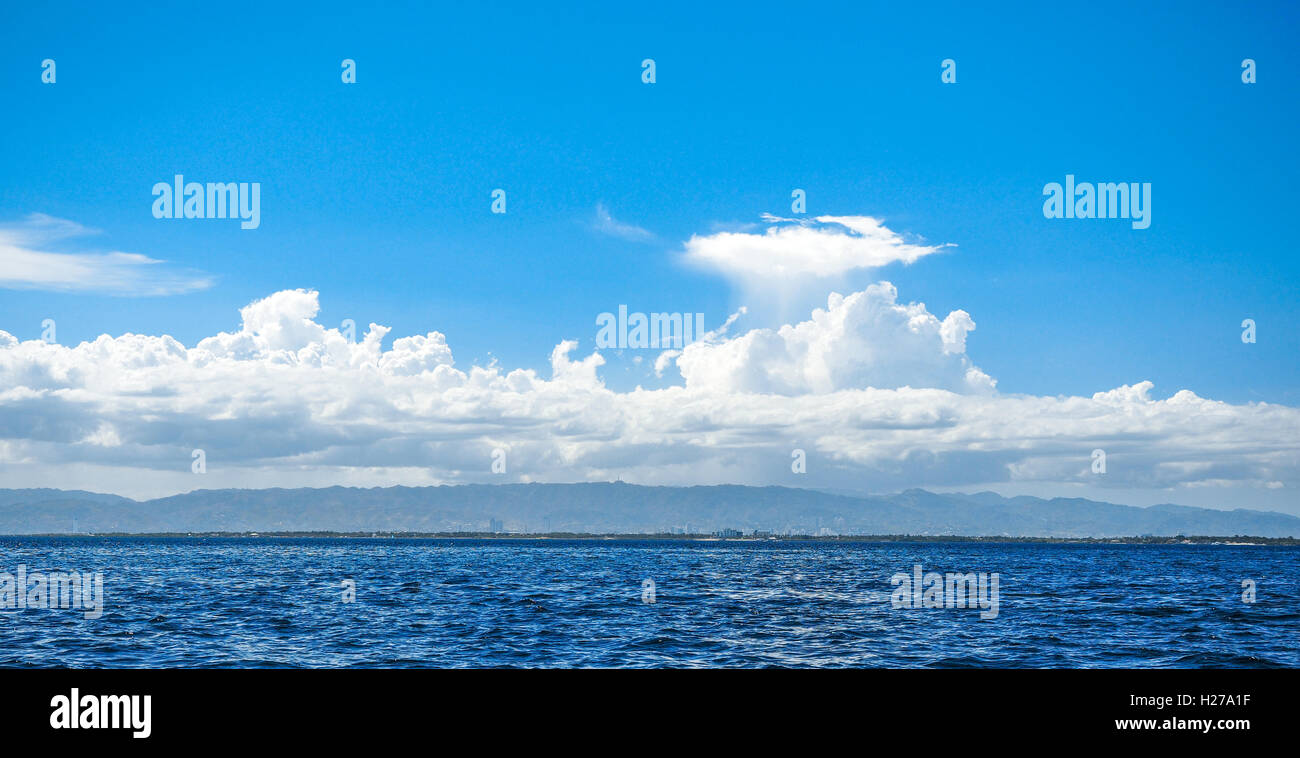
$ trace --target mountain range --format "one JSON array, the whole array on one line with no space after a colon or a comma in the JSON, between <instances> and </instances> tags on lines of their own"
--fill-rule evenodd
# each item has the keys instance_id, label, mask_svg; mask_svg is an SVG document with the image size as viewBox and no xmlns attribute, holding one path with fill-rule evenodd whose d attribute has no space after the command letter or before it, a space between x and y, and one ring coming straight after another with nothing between
<instances>
[{"instance_id":1,"label":"mountain range","mask_svg":"<svg viewBox=\"0 0 1300 758\"><path fill-rule=\"evenodd\" d=\"M793 534L1048 537L1226 536L1300 537L1300 518L1282 513L1241 509L1219 510L1164 504L1141 508L1079 498L1004 497L994 493L937 493L916 489L888 495L853 495L794 488L729 485L681 487L645 486L617 483L462 485L430 487L255 489L201 490L142 502L114 495L52 489L0 489L0 534L248 532L305 531L462 532L709 533L725 529Z\"/></svg>"}]
</instances>

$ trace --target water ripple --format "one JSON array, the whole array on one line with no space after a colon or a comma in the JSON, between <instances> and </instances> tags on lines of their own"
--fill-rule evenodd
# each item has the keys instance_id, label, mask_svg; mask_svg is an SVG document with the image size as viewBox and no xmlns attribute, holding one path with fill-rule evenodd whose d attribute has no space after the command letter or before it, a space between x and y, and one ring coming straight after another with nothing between
<instances>
[{"instance_id":1,"label":"water ripple","mask_svg":"<svg viewBox=\"0 0 1300 758\"><path fill-rule=\"evenodd\" d=\"M85 619L80 610L33 608L0 611L0 665L88 667L713 667L1299 667L1300 609L1300 550L1285 547L1092 545L485 540L0 538L0 570L103 572L105 607L101 619ZM981 619L977 608L893 609L890 577L920 563L926 571L999 573L1000 603L997 618ZM654 579L656 603L642 603L642 579ZM1243 579L1257 582L1256 603L1241 600ZM355 583L355 602L344 602L345 580Z\"/></svg>"}]
</instances>

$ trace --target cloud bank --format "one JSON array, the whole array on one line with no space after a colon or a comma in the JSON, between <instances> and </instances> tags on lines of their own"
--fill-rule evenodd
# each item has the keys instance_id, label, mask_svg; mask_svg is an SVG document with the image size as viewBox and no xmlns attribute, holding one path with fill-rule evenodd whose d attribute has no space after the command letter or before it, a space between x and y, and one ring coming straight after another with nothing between
<instances>
[{"instance_id":1,"label":"cloud bank","mask_svg":"<svg viewBox=\"0 0 1300 758\"><path fill-rule=\"evenodd\" d=\"M386 341L390 329L374 323L356 343L316 322L320 296L304 289L279 292L242 308L240 330L215 334L189 348L170 336L108 335L72 347L18 339L0 330L0 473L7 486L68 486L82 470L95 477L95 489L141 494L227 486L610 480L671 484L732 482L887 489L993 482L1095 483L1136 488L1241 486L1294 488L1300 481L1300 409L1263 403L1232 405L1181 391L1164 400L1151 398L1151 382L1138 382L1087 397L1005 396L966 356L966 337L976 325L963 310L939 318L920 304L901 304L893 286L884 281L861 292L833 296L807 320L778 328L714 334L673 356L684 382L664 389L614 392L601 380L599 351L582 356L574 340L562 340L551 352L549 377L533 370L458 366L442 333L433 331ZM792 448L806 450L810 475L802 479L789 471ZM1090 453L1100 447L1109 454L1106 476L1092 474ZM193 449L205 450L208 474L190 474ZM506 451L506 474L491 473L494 450Z\"/></svg>"}]
</instances>

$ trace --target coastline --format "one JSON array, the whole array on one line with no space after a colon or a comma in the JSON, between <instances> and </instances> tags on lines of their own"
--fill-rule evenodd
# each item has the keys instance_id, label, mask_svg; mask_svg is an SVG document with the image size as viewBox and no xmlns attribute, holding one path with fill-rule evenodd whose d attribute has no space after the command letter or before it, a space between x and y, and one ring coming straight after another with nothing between
<instances>
[{"instance_id":1,"label":"coastline","mask_svg":"<svg viewBox=\"0 0 1300 758\"><path fill-rule=\"evenodd\" d=\"M835 535L828 536L794 535L759 537L720 537L709 535L649 534L435 532L315 532L289 531L282 532L104 533L65 533L1 534L0 540L40 538L83 539L360 539L500 541L634 541L728 543L938 543L1136 545L1282 546L1291 547L1300 546L1300 537L1209 536L1041 537L1022 537L987 535Z\"/></svg>"}]
</instances>

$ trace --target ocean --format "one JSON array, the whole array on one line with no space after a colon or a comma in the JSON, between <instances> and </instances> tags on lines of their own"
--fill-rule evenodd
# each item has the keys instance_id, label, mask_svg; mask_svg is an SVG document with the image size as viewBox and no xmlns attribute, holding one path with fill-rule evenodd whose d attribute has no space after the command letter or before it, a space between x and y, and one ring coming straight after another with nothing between
<instances>
[{"instance_id":1,"label":"ocean","mask_svg":"<svg viewBox=\"0 0 1300 758\"><path fill-rule=\"evenodd\" d=\"M0 667L873 667L1300 667L1300 548L1283 546L665 540L0 537ZM83 594L68 590L67 577L75 573ZM52 572L65 575L61 594ZM93 601L98 580L103 601Z\"/></svg>"}]
</instances>

